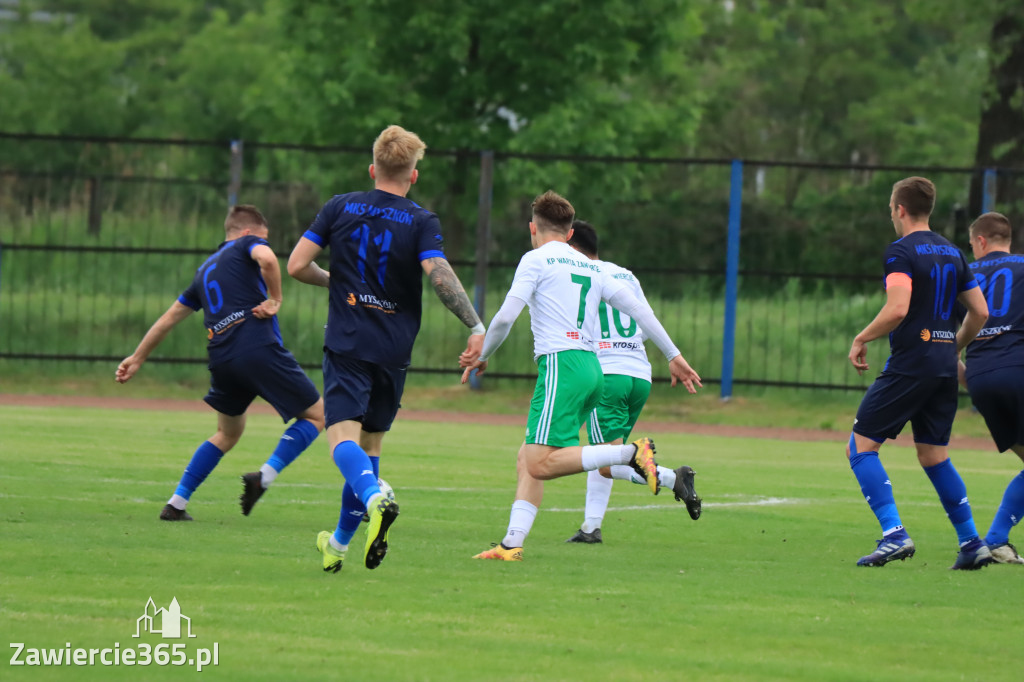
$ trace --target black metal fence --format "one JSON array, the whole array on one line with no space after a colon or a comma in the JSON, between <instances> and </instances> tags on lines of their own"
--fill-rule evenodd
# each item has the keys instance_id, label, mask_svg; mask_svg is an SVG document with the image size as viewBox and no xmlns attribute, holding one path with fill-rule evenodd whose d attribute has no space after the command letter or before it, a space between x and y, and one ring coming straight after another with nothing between
<instances>
[{"instance_id":1,"label":"black metal fence","mask_svg":"<svg viewBox=\"0 0 1024 682\"><path fill-rule=\"evenodd\" d=\"M526 228L532 197L550 187L569 197L580 215L598 227L603 256L635 271L656 311L688 359L709 383L841 388L863 388L871 377L858 377L845 359L851 340L882 304L880 255L892 237L887 204L892 182L910 174L928 175L938 186L939 202L931 226L965 248L973 185L984 207L1019 215L1019 170L846 166L704 159L658 159L544 156L455 150L429 151L411 197L442 217L448 256L486 319L496 311L529 240ZM257 204L270 219L272 245L284 259L329 195L368 186L369 149L193 140L179 141L0 134L0 358L116 362L128 354L151 323L188 284L197 265L221 240L225 207L232 202ZM285 279L285 304L279 316L285 342L306 367L319 366L327 292ZM466 332L426 288L424 324L413 358L413 371L452 372ZM529 326L522 319L491 365L494 376L534 377ZM205 335L200 323L186 324L164 342L153 361L205 363ZM653 350L657 378L664 376L664 365Z\"/></svg>"}]
</instances>

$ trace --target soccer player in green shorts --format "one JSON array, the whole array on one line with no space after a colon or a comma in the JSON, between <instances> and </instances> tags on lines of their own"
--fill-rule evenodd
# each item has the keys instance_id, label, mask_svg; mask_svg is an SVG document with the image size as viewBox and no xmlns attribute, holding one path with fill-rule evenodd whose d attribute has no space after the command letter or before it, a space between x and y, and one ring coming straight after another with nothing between
<instances>
[{"instance_id":1,"label":"soccer player in green shorts","mask_svg":"<svg viewBox=\"0 0 1024 682\"><path fill-rule=\"evenodd\" d=\"M686 362L648 305L637 298L621 281L607 276L598 263L585 258L568 244L575 212L568 200L550 191L534 199L532 219L529 226L533 248L520 261L511 287L486 336L480 357L460 356L464 383L472 370L486 371L488 357L501 345L524 307L529 304L538 377L530 411L526 435L517 457L518 483L507 532L501 543L474 558L521 561L523 544L531 528L543 496L543 481L613 465L631 465L656 494L659 486L654 444L650 438L640 438L632 443L579 446L579 430L600 399L604 378L594 347L598 333L597 316L602 300L635 319L667 357L673 386L681 381L692 394L701 386L699 375Z\"/></svg>"},{"instance_id":2,"label":"soccer player in green shorts","mask_svg":"<svg viewBox=\"0 0 1024 682\"><path fill-rule=\"evenodd\" d=\"M597 355L604 374L604 388L599 402L587 422L589 444L621 444L627 441L651 392L651 367L644 344L644 334L635 321L602 303L599 307L600 338L597 342ZM615 465L588 472L584 523L566 543L602 543L601 525L608 507L614 479L628 480L638 484L647 484L630 466ZM590 259L597 261L610 276L625 283L639 300L647 302L639 282L633 273L611 262L598 260L598 237L593 226L584 221L576 220L568 244ZM674 469L658 465L659 486L673 490L676 501L683 501L692 519L699 519L701 512L701 500L694 488L694 470L687 465Z\"/></svg>"}]
</instances>

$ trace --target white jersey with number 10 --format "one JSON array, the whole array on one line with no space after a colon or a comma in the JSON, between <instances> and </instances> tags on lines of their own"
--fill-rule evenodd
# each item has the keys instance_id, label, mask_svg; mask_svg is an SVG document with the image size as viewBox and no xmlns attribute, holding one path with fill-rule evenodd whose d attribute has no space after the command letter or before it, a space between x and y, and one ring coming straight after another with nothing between
<instances>
[{"instance_id":1,"label":"white jersey with number 10","mask_svg":"<svg viewBox=\"0 0 1024 682\"><path fill-rule=\"evenodd\" d=\"M645 380L651 381L652 370L645 348L643 331L631 317L619 311L602 301L599 306L596 348L603 373L625 375ZM641 301L647 306L647 301L640 284L632 272L613 263L605 261L598 261L605 277L621 282Z\"/></svg>"}]
</instances>

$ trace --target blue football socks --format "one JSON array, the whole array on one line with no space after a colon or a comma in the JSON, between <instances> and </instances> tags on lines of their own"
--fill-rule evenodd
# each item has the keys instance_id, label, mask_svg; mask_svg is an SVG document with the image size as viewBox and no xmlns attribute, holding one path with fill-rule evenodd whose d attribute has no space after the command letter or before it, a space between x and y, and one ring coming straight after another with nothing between
<instances>
[{"instance_id":1,"label":"blue football socks","mask_svg":"<svg viewBox=\"0 0 1024 682\"><path fill-rule=\"evenodd\" d=\"M197 449L188 464L174 493L187 500L218 464L223 455L221 450L208 441L204 441Z\"/></svg>"},{"instance_id":2,"label":"blue football socks","mask_svg":"<svg viewBox=\"0 0 1024 682\"><path fill-rule=\"evenodd\" d=\"M883 532L887 531L902 525L892 491L891 483L887 474L879 459L877 451L857 452L854 439L851 435L850 444L850 465L860 485L862 493L879 522Z\"/></svg>"},{"instance_id":3,"label":"blue football socks","mask_svg":"<svg viewBox=\"0 0 1024 682\"><path fill-rule=\"evenodd\" d=\"M1009 533L1013 526L1017 524L1024 515L1024 470L1013 478L1006 489L1004 495L985 539L986 544L993 546L1008 542Z\"/></svg>"},{"instance_id":4,"label":"blue football socks","mask_svg":"<svg viewBox=\"0 0 1024 682\"><path fill-rule=\"evenodd\" d=\"M361 496L357 494L354 487L346 480L342 495L342 501L338 525L334 534L335 541L342 546L347 545L358 528L366 511L366 506ZM373 475L374 487L376 492L380 492L376 482L379 475L379 457L369 456L352 441L346 441L336 446L334 458L340 470L342 466L338 461L340 448L347 444L355 446L369 461ZM365 471L360 477L365 484ZM375 494L372 489L367 500Z\"/></svg>"},{"instance_id":5,"label":"blue football socks","mask_svg":"<svg viewBox=\"0 0 1024 682\"><path fill-rule=\"evenodd\" d=\"M304 419L298 419L286 429L273 453L268 459L266 464L278 472L293 462L317 437L319 432L312 422Z\"/></svg>"},{"instance_id":6,"label":"blue football socks","mask_svg":"<svg viewBox=\"0 0 1024 682\"><path fill-rule=\"evenodd\" d=\"M350 485L364 506L375 495L380 493L377 478L376 468L367 453L354 441L349 440L338 444L332 453L334 461L345 479L347 484Z\"/></svg>"},{"instance_id":7,"label":"blue football socks","mask_svg":"<svg viewBox=\"0 0 1024 682\"><path fill-rule=\"evenodd\" d=\"M949 458L939 464L923 468L932 483L947 514L957 533L958 539L961 545L978 537L967 495L965 484Z\"/></svg>"}]
</instances>

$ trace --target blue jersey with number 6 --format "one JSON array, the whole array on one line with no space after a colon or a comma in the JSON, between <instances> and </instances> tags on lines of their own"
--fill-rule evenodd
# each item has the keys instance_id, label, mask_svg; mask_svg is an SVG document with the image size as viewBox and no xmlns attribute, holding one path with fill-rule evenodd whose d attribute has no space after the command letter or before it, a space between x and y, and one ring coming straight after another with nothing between
<instances>
[{"instance_id":1,"label":"blue jersey with number 6","mask_svg":"<svg viewBox=\"0 0 1024 682\"><path fill-rule=\"evenodd\" d=\"M178 301L194 310L202 309L207 330L210 367L254 348L282 342L276 316L268 319L260 319L253 316L251 310L267 299L267 289L258 264L251 258L251 250L258 245L269 245L265 239L249 235L225 242L198 268L191 285L179 296Z\"/></svg>"},{"instance_id":2,"label":"blue jersey with number 6","mask_svg":"<svg viewBox=\"0 0 1024 682\"><path fill-rule=\"evenodd\" d=\"M908 313L901 323L889 334L891 353L885 368L887 372L922 377L948 377L957 375L956 332L958 322L954 311L957 295L978 285L962 253L946 239L930 230L913 232L889 245L884 256L885 274L904 273L912 279L912 293Z\"/></svg>"},{"instance_id":3,"label":"blue jersey with number 6","mask_svg":"<svg viewBox=\"0 0 1024 682\"><path fill-rule=\"evenodd\" d=\"M420 261L434 257L444 257L440 223L437 216L404 197L376 190L337 195L326 203L304 236L322 247L330 249L330 304L324 346L347 357L393 367L403 367L409 365L413 343L420 327L423 271Z\"/></svg>"},{"instance_id":4,"label":"blue jersey with number 6","mask_svg":"<svg viewBox=\"0 0 1024 682\"><path fill-rule=\"evenodd\" d=\"M969 265L984 293L989 307L989 317L984 328L980 331L975 341L967 346L966 363L968 377L1008 366L1024 366L1024 255L1001 252L991 252Z\"/></svg>"}]
</instances>

